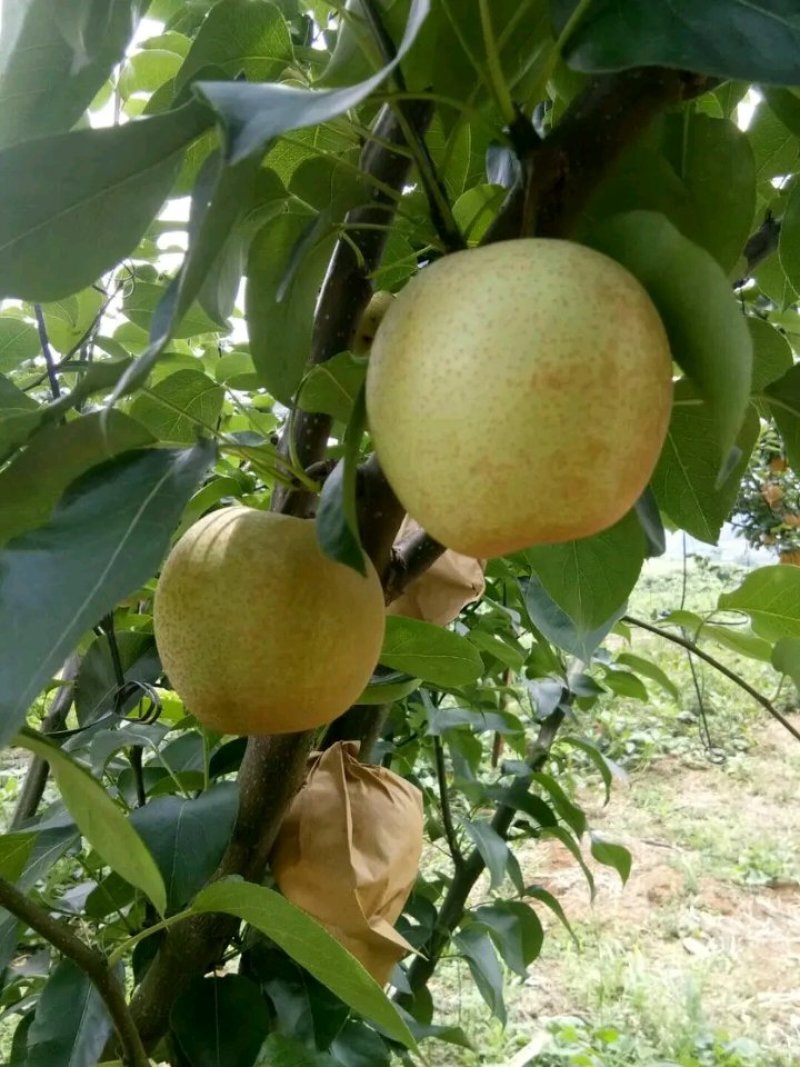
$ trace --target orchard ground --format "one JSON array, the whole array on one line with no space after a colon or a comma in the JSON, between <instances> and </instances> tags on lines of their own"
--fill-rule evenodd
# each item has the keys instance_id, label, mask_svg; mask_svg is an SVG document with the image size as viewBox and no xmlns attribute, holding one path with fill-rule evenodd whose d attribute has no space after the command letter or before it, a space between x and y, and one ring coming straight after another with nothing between
<instances>
[{"instance_id":1,"label":"orchard ground","mask_svg":"<svg viewBox=\"0 0 800 1067\"><path fill-rule=\"evenodd\" d=\"M541 1035L542 1052L530 1062L537 1067L656 1067L793 1067L800 1062L800 771L800 745L734 686L705 665L698 669L698 683L716 756L710 756L702 737L697 695L684 651L636 632L633 648L650 652L681 690L679 705L650 685L650 703L615 698L602 708L594 733L605 740L607 752L628 771L628 783L615 783L608 806L598 776L576 768L574 786L592 828L626 845L634 855L631 877L623 889L615 871L590 863L597 882L593 905L581 870L559 842L527 842L518 856L528 883L538 883L558 897L572 925L578 945L546 909L537 909L547 932L543 952L524 983L512 978L507 988L508 1026L504 1029L489 1017L465 966L452 960L441 966L431 986L443 1022L459 1023L476 1038L476 1053L437 1049L437 1065L527 1064L514 1056ZM683 583L683 565L675 558L652 561L632 600L631 611L644 619L678 604ZM685 606L692 610L710 609L720 591L736 587L747 569L718 555L716 560L689 558ZM721 650L718 657L772 697L778 679L772 669ZM796 694L790 686L777 700L782 710L796 707ZM742 542L731 542L726 557L742 553ZM488 894L485 882L476 888L476 903Z\"/></svg>"}]
</instances>

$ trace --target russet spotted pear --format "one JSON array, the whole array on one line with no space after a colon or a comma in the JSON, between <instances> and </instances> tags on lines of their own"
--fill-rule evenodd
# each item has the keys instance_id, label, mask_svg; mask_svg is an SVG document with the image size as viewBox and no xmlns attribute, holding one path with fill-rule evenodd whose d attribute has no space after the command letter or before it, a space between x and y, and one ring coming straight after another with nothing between
<instances>
[{"instance_id":1,"label":"russet spotted pear","mask_svg":"<svg viewBox=\"0 0 800 1067\"><path fill-rule=\"evenodd\" d=\"M223 733L247 735L304 731L332 721L354 703L371 677L381 649L385 622L385 606L378 576L368 560L366 578L325 556L318 546L313 522L236 505L211 513L192 526L176 544L163 567L154 602L154 628L158 648L168 679L188 709L204 726Z\"/></svg>"},{"instance_id":2,"label":"russet spotted pear","mask_svg":"<svg viewBox=\"0 0 800 1067\"><path fill-rule=\"evenodd\" d=\"M568 241L532 238L507 241L451 254L423 269L390 305L373 342L367 377L367 413L375 448L384 472L403 506L431 535L453 551L480 558L498 556L530 546L587 537L614 524L631 508L647 485L665 440L672 402L672 360L664 326L646 290L622 265L591 249Z\"/></svg>"}]
</instances>

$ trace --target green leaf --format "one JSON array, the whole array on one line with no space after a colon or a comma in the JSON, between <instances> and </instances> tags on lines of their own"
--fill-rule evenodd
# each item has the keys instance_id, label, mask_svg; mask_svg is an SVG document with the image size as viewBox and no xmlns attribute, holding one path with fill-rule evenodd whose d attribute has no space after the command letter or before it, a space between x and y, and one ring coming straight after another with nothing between
<instances>
[{"instance_id":1,"label":"green leaf","mask_svg":"<svg viewBox=\"0 0 800 1067\"><path fill-rule=\"evenodd\" d=\"M99 6L92 0L82 0L54 7L50 0L13 0L3 5L3 36L0 45L0 147L22 140L68 130L78 121L123 55L137 23L147 6L146 0L112 0Z\"/></svg>"},{"instance_id":2,"label":"green leaf","mask_svg":"<svg viewBox=\"0 0 800 1067\"><path fill-rule=\"evenodd\" d=\"M650 212L634 211L611 219L596 230L589 241L593 246L615 259L632 272L649 292L665 325L674 358L707 403L719 443L720 468L740 433L750 395L752 371L752 345L747 327L727 277L710 255L687 239L664 217ZM702 307L697 302L697 292L703 292Z\"/></svg>"},{"instance_id":3,"label":"green leaf","mask_svg":"<svg viewBox=\"0 0 800 1067\"><path fill-rule=\"evenodd\" d=\"M224 782L213 786L196 798L158 797L132 813L131 821L152 854L165 880L168 911L174 911L182 907L197 893L213 874L230 839L238 804L238 790L233 782ZM170 759L172 769L177 770Z\"/></svg>"},{"instance_id":4,"label":"green leaf","mask_svg":"<svg viewBox=\"0 0 800 1067\"><path fill-rule=\"evenodd\" d=\"M389 678L379 675L374 676L366 688L354 703L360 705L376 705L393 703L402 699L419 688L421 683L420 679L407 676L404 672L392 672Z\"/></svg>"},{"instance_id":5,"label":"green leaf","mask_svg":"<svg viewBox=\"0 0 800 1067\"><path fill-rule=\"evenodd\" d=\"M545 591L569 618L576 628L587 632L597 628L625 603L639 576L646 549L644 534L635 514L632 510L612 527L591 537L556 545L538 546L527 550L524 554Z\"/></svg>"},{"instance_id":6,"label":"green leaf","mask_svg":"<svg viewBox=\"0 0 800 1067\"><path fill-rule=\"evenodd\" d=\"M627 776L621 767L604 755L594 743L585 738L570 736L559 737L559 744L563 744L577 748L585 754L600 773L605 789L605 801L606 805L610 798L610 790L613 778L617 777L623 781L627 781Z\"/></svg>"},{"instance_id":7,"label":"green leaf","mask_svg":"<svg viewBox=\"0 0 800 1067\"><path fill-rule=\"evenodd\" d=\"M107 634L102 634L92 642L82 659L74 687L74 701L78 723L82 726L94 721L103 714L115 709L115 699L118 688L115 660ZM134 630L115 630L116 649L124 680L154 685L163 673L152 633ZM142 691L134 691L127 700L123 701L119 710L127 714L142 698Z\"/></svg>"},{"instance_id":8,"label":"green leaf","mask_svg":"<svg viewBox=\"0 0 800 1067\"><path fill-rule=\"evenodd\" d=\"M54 1067L55 1063L73 1067L93 1067L97 1064L103 1049L112 1032L112 1025L105 1003L86 973L69 959L63 959L53 970L38 999L33 1021L28 1032L26 1067Z\"/></svg>"},{"instance_id":9,"label":"green leaf","mask_svg":"<svg viewBox=\"0 0 800 1067\"><path fill-rule=\"evenodd\" d=\"M605 666L604 670L603 681L606 686L619 696L624 696L629 698L647 702L649 698L646 687L636 675L626 671L614 670Z\"/></svg>"},{"instance_id":10,"label":"green leaf","mask_svg":"<svg viewBox=\"0 0 800 1067\"><path fill-rule=\"evenodd\" d=\"M747 321L751 335L754 356L752 389L754 394L759 393L786 373L793 365L792 349L784 334L765 319L750 317Z\"/></svg>"},{"instance_id":11,"label":"green leaf","mask_svg":"<svg viewBox=\"0 0 800 1067\"><path fill-rule=\"evenodd\" d=\"M537 783L548 794L553 807L567 824L579 838L586 832L587 822L585 812L573 803L562 788L551 775L543 772L536 772L531 775L531 780Z\"/></svg>"},{"instance_id":12,"label":"green leaf","mask_svg":"<svg viewBox=\"0 0 800 1067\"><path fill-rule=\"evenodd\" d=\"M152 337L162 338L161 318L167 301L167 294L173 294L161 285L138 281L123 302L123 310L127 318L138 327L149 332ZM170 324L169 336L178 339L183 339L211 333L220 333L220 327L209 318L198 305L194 304Z\"/></svg>"},{"instance_id":13,"label":"green leaf","mask_svg":"<svg viewBox=\"0 0 800 1067\"><path fill-rule=\"evenodd\" d=\"M520 734L523 730L522 722L512 712L497 710L484 710L468 708L437 707L432 704L425 709L428 722L426 732L427 736L440 736L450 730L465 726L473 733L490 732L505 734Z\"/></svg>"},{"instance_id":14,"label":"green leaf","mask_svg":"<svg viewBox=\"0 0 800 1067\"><path fill-rule=\"evenodd\" d=\"M564 54L570 66L585 72L604 72L644 66L663 66L699 72L725 79L731 78L779 85L800 83L800 25L793 0L706 0L699 10L693 0L672 0L668 3L641 4L639 0L593 0L567 42ZM561 25L575 6L575 0L555 0L554 7Z\"/></svg>"},{"instance_id":15,"label":"green leaf","mask_svg":"<svg viewBox=\"0 0 800 1067\"><path fill-rule=\"evenodd\" d=\"M773 667L781 673L790 676L796 687L800 687L800 638L785 637L778 640L772 649L771 660Z\"/></svg>"},{"instance_id":16,"label":"green leaf","mask_svg":"<svg viewBox=\"0 0 800 1067\"><path fill-rule=\"evenodd\" d=\"M6 458L8 454L25 441L42 420L44 408L0 374L0 463Z\"/></svg>"},{"instance_id":17,"label":"green leaf","mask_svg":"<svg viewBox=\"0 0 800 1067\"><path fill-rule=\"evenodd\" d=\"M40 354L41 346L37 330L31 324L16 318L7 315L0 318L0 373L7 374L15 369L21 364Z\"/></svg>"},{"instance_id":18,"label":"green leaf","mask_svg":"<svg viewBox=\"0 0 800 1067\"><path fill-rule=\"evenodd\" d=\"M680 699L680 691L663 670L653 661L630 652L623 652L616 656L616 662L629 667L637 673L653 681L678 703Z\"/></svg>"},{"instance_id":19,"label":"green leaf","mask_svg":"<svg viewBox=\"0 0 800 1067\"><path fill-rule=\"evenodd\" d=\"M303 247L298 262L296 252L312 221L308 215L288 213L273 217L256 235L251 246L248 262L245 306L253 361L263 384L282 403L289 404L301 382L310 351L314 311L319 290L324 278L334 242L333 235L326 235L311 248Z\"/></svg>"},{"instance_id":20,"label":"green leaf","mask_svg":"<svg viewBox=\"0 0 800 1067\"><path fill-rule=\"evenodd\" d=\"M736 444L741 451L737 461L721 485L717 485L720 473L719 454L716 450L714 421L707 405L692 400L688 390L677 388L666 442L652 477L651 486L659 506L677 526L704 542L715 545L736 501L740 482L759 432L759 419L751 407Z\"/></svg>"},{"instance_id":21,"label":"green leaf","mask_svg":"<svg viewBox=\"0 0 800 1067\"><path fill-rule=\"evenodd\" d=\"M349 419L357 398L365 380L367 363L366 359L360 359L347 352L342 352L326 362L313 366L303 381L298 398L298 406L306 411L328 414L339 421L346 423Z\"/></svg>"},{"instance_id":22,"label":"green leaf","mask_svg":"<svg viewBox=\"0 0 800 1067\"><path fill-rule=\"evenodd\" d=\"M121 97L126 100L135 93L152 93L175 77L183 61L182 56L166 49L151 48L143 50L128 58L121 70L118 86Z\"/></svg>"},{"instance_id":23,"label":"green leaf","mask_svg":"<svg viewBox=\"0 0 800 1067\"><path fill-rule=\"evenodd\" d=\"M476 923L487 929L502 958L509 968L523 978L527 977L528 967L540 954L544 935L543 928L536 914L529 905L516 901L497 901L492 904L476 908L472 913Z\"/></svg>"},{"instance_id":24,"label":"green leaf","mask_svg":"<svg viewBox=\"0 0 800 1067\"><path fill-rule=\"evenodd\" d=\"M478 924L470 924L459 931L453 938L453 943L461 954L465 957L477 988L493 1015L505 1024L507 1016L503 996L503 976L492 941L488 934Z\"/></svg>"},{"instance_id":25,"label":"green leaf","mask_svg":"<svg viewBox=\"0 0 800 1067\"><path fill-rule=\"evenodd\" d=\"M13 832L0 836L0 876L12 883L16 883L27 864L36 835L32 832Z\"/></svg>"},{"instance_id":26,"label":"green leaf","mask_svg":"<svg viewBox=\"0 0 800 1067\"><path fill-rule=\"evenodd\" d=\"M0 151L0 185L4 190L3 210L0 214L0 296L12 296L34 301L53 301L84 288L131 253L168 194L178 170L182 150L211 124L208 111L195 102L177 110L119 126L81 130L20 143ZM52 160L59 160L59 182L52 182Z\"/></svg>"},{"instance_id":27,"label":"green leaf","mask_svg":"<svg viewBox=\"0 0 800 1067\"><path fill-rule=\"evenodd\" d=\"M220 115L227 132L227 152L232 163L262 151L269 141L283 132L322 123L358 105L376 88L398 64L411 46L430 8L430 0L412 0L406 30L393 59L375 75L355 85L333 90L306 89L284 84L258 84L198 82L196 89Z\"/></svg>"},{"instance_id":28,"label":"green leaf","mask_svg":"<svg viewBox=\"0 0 800 1067\"><path fill-rule=\"evenodd\" d=\"M766 103L762 103L757 109L747 130L747 135L752 148L756 166L756 179L759 184L770 183L771 179L795 172L799 147L797 136L791 133ZM767 195L773 192L770 186Z\"/></svg>"},{"instance_id":29,"label":"green leaf","mask_svg":"<svg viewBox=\"0 0 800 1067\"><path fill-rule=\"evenodd\" d=\"M201 891L192 904L194 912L223 912L234 915L264 933L322 984L357 1012L377 1025L393 1039L410 1048L415 1048L414 1039L393 1005L367 971L318 923L277 893L264 887L235 880L221 880L213 883Z\"/></svg>"},{"instance_id":30,"label":"green leaf","mask_svg":"<svg viewBox=\"0 0 800 1067\"><path fill-rule=\"evenodd\" d=\"M612 867L619 873L622 883L626 883L630 874L632 862L631 852L623 846L606 840L592 831L591 838L591 854L601 864Z\"/></svg>"},{"instance_id":31,"label":"green leaf","mask_svg":"<svg viewBox=\"0 0 800 1067\"><path fill-rule=\"evenodd\" d=\"M342 1061L332 1059L326 1052L320 1052L310 1048L294 1038L280 1033L271 1033L265 1042L258 1060L258 1067L337 1067Z\"/></svg>"},{"instance_id":32,"label":"green leaf","mask_svg":"<svg viewBox=\"0 0 800 1067\"><path fill-rule=\"evenodd\" d=\"M419 620L396 616L387 616L384 642L379 661L384 665L409 674L433 685L445 688L462 686L478 679L484 669L479 653L467 639L453 632Z\"/></svg>"},{"instance_id":33,"label":"green leaf","mask_svg":"<svg viewBox=\"0 0 800 1067\"><path fill-rule=\"evenodd\" d=\"M187 451L156 450L130 453L93 469L72 484L48 523L15 539L0 551L0 626L14 655L0 658L0 743L7 743L19 727L29 706L89 627L153 575L165 553L171 533L190 494L211 461L214 449L205 443Z\"/></svg>"},{"instance_id":34,"label":"green leaf","mask_svg":"<svg viewBox=\"0 0 800 1067\"><path fill-rule=\"evenodd\" d=\"M202 435L208 436L214 434L224 399L224 388L198 370L181 370L163 379L150 388L144 389L136 398L131 407L131 415L161 442L177 444L192 444Z\"/></svg>"},{"instance_id":35,"label":"green leaf","mask_svg":"<svg viewBox=\"0 0 800 1067\"><path fill-rule=\"evenodd\" d=\"M800 183L796 183L790 194L781 225L778 250L781 265L790 285L796 290L800 289Z\"/></svg>"},{"instance_id":36,"label":"green leaf","mask_svg":"<svg viewBox=\"0 0 800 1067\"><path fill-rule=\"evenodd\" d=\"M599 626L591 630L576 624L569 617L549 595L535 574L523 587L526 608L532 622L551 643L585 663L590 661L594 652L603 641L626 609L626 604L620 605L616 611Z\"/></svg>"},{"instance_id":37,"label":"green leaf","mask_svg":"<svg viewBox=\"0 0 800 1067\"><path fill-rule=\"evenodd\" d=\"M82 834L108 865L129 882L146 893L160 914L165 914L167 901L164 883L153 857L127 817L90 773L61 749L26 729L16 737L14 743L29 750L49 763L63 801Z\"/></svg>"},{"instance_id":38,"label":"green leaf","mask_svg":"<svg viewBox=\"0 0 800 1067\"><path fill-rule=\"evenodd\" d=\"M93 413L63 424L45 427L33 436L24 451L18 454L0 473L0 545L28 530L44 524L49 518L67 486L91 467L122 453L152 443L152 438L147 430L119 411L110 411L104 426L101 413Z\"/></svg>"},{"instance_id":39,"label":"green leaf","mask_svg":"<svg viewBox=\"0 0 800 1067\"><path fill-rule=\"evenodd\" d=\"M571 834L563 826L546 826L541 829L541 837L553 837L560 841L575 859L582 871L589 887L591 899L594 900L596 890L594 878L583 857L580 847Z\"/></svg>"},{"instance_id":40,"label":"green leaf","mask_svg":"<svg viewBox=\"0 0 800 1067\"><path fill-rule=\"evenodd\" d=\"M221 0L212 7L196 36L183 66L176 79L176 91L180 92L205 67L212 65L221 68L232 80L243 75L250 82L277 82L284 69L294 59L289 29L280 11L275 5L264 0Z\"/></svg>"},{"instance_id":41,"label":"green leaf","mask_svg":"<svg viewBox=\"0 0 800 1067\"><path fill-rule=\"evenodd\" d=\"M464 828L472 840L490 874L491 888L498 889L505 879L509 861L510 851L506 841L493 829L488 821L484 820L464 821Z\"/></svg>"},{"instance_id":42,"label":"green leaf","mask_svg":"<svg viewBox=\"0 0 800 1067\"><path fill-rule=\"evenodd\" d=\"M525 888L524 895L533 897L546 905L556 916L570 935L577 948L578 943L574 933L566 915L559 901L550 892L539 886L532 885Z\"/></svg>"},{"instance_id":43,"label":"green leaf","mask_svg":"<svg viewBox=\"0 0 800 1067\"><path fill-rule=\"evenodd\" d=\"M360 540L357 512L356 491L357 469L359 449L366 417L363 388L359 395L344 437L344 454L326 480L320 495L315 526L317 540L323 553L335 561L340 562L366 577L367 571L365 557Z\"/></svg>"},{"instance_id":44,"label":"green leaf","mask_svg":"<svg viewBox=\"0 0 800 1067\"><path fill-rule=\"evenodd\" d=\"M752 632L749 628L738 627L706 623L699 634L699 640L708 639L740 655L765 662L770 662L772 651L772 647L770 643Z\"/></svg>"},{"instance_id":45,"label":"green leaf","mask_svg":"<svg viewBox=\"0 0 800 1067\"><path fill-rule=\"evenodd\" d=\"M718 607L722 610L738 611L749 615L755 633L768 641L775 641L785 637L800 637L800 567L775 565L760 568L749 574L737 589L729 593L721 593L718 599Z\"/></svg>"},{"instance_id":46,"label":"green leaf","mask_svg":"<svg viewBox=\"0 0 800 1067\"><path fill-rule=\"evenodd\" d=\"M783 439L787 457L794 471L800 471L800 364L795 364L781 377L769 384L764 390L764 395L769 404L771 412Z\"/></svg>"},{"instance_id":47,"label":"green leaf","mask_svg":"<svg viewBox=\"0 0 800 1067\"><path fill-rule=\"evenodd\" d=\"M220 976L194 978L175 1001L170 1012L170 1030L191 1067L234 1067L252 1067L270 1028L270 1015L265 999L256 983L241 975L229 974Z\"/></svg>"}]
</instances>

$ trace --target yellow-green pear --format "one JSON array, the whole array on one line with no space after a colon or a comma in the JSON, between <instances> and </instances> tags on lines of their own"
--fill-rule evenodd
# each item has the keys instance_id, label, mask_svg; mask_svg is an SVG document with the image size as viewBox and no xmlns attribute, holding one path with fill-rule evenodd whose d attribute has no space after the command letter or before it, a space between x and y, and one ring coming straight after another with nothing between
<instances>
[{"instance_id":1,"label":"yellow-green pear","mask_svg":"<svg viewBox=\"0 0 800 1067\"><path fill-rule=\"evenodd\" d=\"M235 505L209 514L192 526L176 544L163 567L154 602L154 628L159 653L169 680L189 710L204 725L219 732L247 735L304 731L334 720L356 700L371 677L381 648L386 618L379 577L368 560L366 577L324 555L317 544L314 522Z\"/></svg>"},{"instance_id":2,"label":"yellow-green pear","mask_svg":"<svg viewBox=\"0 0 800 1067\"><path fill-rule=\"evenodd\" d=\"M672 362L666 333L656 308L640 283L618 263L587 247L561 240L532 238L502 242L445 256L415 275L388 309L373 343L367 378L367 412L376 452L389 481L404 507L431 535L452 550L477 558L498 556L536 544L555 543L588 536L612 525L630 509L647 485L665 440L672 402Z\"/></svg>"}]
</instances>

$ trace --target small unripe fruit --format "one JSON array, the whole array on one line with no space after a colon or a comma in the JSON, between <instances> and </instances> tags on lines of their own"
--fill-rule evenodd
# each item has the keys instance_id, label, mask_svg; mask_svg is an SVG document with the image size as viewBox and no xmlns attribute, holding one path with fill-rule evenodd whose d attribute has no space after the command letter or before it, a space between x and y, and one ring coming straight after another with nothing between
<instances>
[{"instance_id":1,"label":"small unripe fruit","mask_svg":"<svg viewBox=\"0 0 800 1067\"><path fill-rule=\"evenodd\" d=\"M367 375L367 412L376 451L386 476L404 507L434 538L459 553L480 558L498 556L536 544L556 543L588 536L612 525L628 511L646 487L664 443L672 402L672 361L664 326L648 294L634 277L615 261L587 247L560 240L520 239L451 254L419 272L391 305L376 334Z\"/></svg>"},{"instance_id":2,"label":"small unripe fruit","mask_svg":"<svg viewBox=\"0 0 800 1067\"><path fill-rule=\"evenodd\" d=\"M380 582L370 563L366 578L325 556L318 546L313 522L239 506L216 511L193 525L175 545L162 570L154 605L154 627L158 649L168 678L188 709L204 726L225 733L248 735L305 731L334 720L357 699L373 673L383 641L385 610Z\"/></svg>"}]
</instances>

